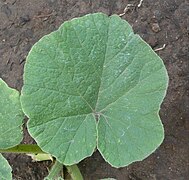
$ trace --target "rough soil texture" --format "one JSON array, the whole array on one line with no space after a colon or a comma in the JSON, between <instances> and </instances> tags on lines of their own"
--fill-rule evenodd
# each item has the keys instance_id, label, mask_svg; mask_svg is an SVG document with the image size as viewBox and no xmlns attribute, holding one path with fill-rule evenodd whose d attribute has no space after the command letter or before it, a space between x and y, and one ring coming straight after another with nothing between
<instances>
[{"instance_id":1,"label":"rough soil texture","mask_svg":"<svg viewBox=\"0 0 189 180\"><path fill-rule=\"evenodd\" d=\"M150 156L143 161L134 163L124 168L117 169L113 168L104 161L98 152L95 152L92 157L88 158L80 163L79 166L86 180L95 180L107 177L113 177L119 180L186 180L189 176L189 94L189 0L144 0L141 7L138 8L139 0L76 0L34 0L30 1L22 0L0 0L0 77L6 81L10 86L15 88L20 91L23 84L22 78L25 59L33 44L39 40L42 36L55 30L59 27L61 23L74 17L81 16L88 13L97 12L103 12L109 15L122 13L124 8L129 4L133 4L122 18L130 22L136 32L155 49L161 47L166 44L165 48L157 52L164 62L168 71L170 79L168 92L161 109L160 113L165 129L165 139L162 145ZM21 155L9 155L7 157L12 166L14 175L14 179L29 180L41 180L47 174L47 170L51 163L50 162L36 163L32 163L31 158ZM25 131L26 136L23 141L25 143L32 143L34 142Z\"/></svg>"}]
</instances>

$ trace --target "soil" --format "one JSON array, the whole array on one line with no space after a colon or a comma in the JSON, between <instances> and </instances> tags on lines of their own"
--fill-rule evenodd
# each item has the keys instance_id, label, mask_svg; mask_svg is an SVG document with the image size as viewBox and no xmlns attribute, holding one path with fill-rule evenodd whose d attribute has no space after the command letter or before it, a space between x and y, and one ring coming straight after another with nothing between
<instances>
[{"instance_id":1,"label":"soil","mask_svg":"<svg viewBox=\"0 0 189 180\"><path fill-rule=\"evenodd\" d=\"M167 95L161 107L160 114L162 120L165 128L165 139L161 146L150 156L141 162L136 162L124 168L115 169L106 163L97 151L89 158L82 161L79 166L86 180L95 180L107 177L112 177L118 180L186 180L189 176L189 113L189 0L144 0L138 8L139 0L76 0L34 0L30 1L22 0L0 0L0 77L6 81L11 87L21 90L23 83L22 75L26 57L32 45L36 42L43 36L57 29L61 23L72 18L84 15L85 14L95 12L103 12L109 15L114 14L121 14L126 6L127 8L126 14L121 17L128 21L133 27L135 32L139 34L144 40L150 44L153 49L161 48L165 44L165 48L161 49L157 52L164 62L168 71L170 79ZM27 180L42 180L48 172L51 162L32 162L30 157L22 155L14 155L10 154L6 156L13 169L14 179ZM22 143L35 143L28 134L25 127L25 137ZM132 6L127 6L127 4L132 4Z\"/></svg>"}]
</instances>

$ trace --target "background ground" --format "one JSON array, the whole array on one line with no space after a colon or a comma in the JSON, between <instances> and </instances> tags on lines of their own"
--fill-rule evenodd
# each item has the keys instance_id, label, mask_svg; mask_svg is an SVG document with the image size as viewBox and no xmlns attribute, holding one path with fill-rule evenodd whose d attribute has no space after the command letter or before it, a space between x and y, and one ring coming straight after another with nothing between
<instances>
[{"instance_id":1,"label":"background ground","mask_svg":"<svg viewBox=\"0 0 189 180\"><path fill-rule=\"evenodd\" d=\"M0 77L6 81L12 87L21 91L23 70L25 58L33 44L37 41L44 35L58 28L63 21L92 12L103 12L109 15L122 13L127 4L134 4L126 13L123 18L130 22L136 32L155 49L161 47L166 44L165 49L157 52L163 60L169 73L170 79L169 88L160 113L165 129L165 140L158 150L142 162L137 162L125 168L115 169L109 166L102 158L98 152L91 157L81 162L79 166L86 180L95 180L106 177L113 177L119 180L186 180L189 176L189 107L189 0L144 0L141 7L137 8L139 0L65 0L34 0L30 1L22 0L0 0ZM49 162L37 163L33 163L29 157L18 155L6 155L12 166L15 179L28 180L41 180L47 173L47 169L50 164ZM23 143L32 143L33 141L25 131L26 136Z\"/></svg>"}]
</instances>

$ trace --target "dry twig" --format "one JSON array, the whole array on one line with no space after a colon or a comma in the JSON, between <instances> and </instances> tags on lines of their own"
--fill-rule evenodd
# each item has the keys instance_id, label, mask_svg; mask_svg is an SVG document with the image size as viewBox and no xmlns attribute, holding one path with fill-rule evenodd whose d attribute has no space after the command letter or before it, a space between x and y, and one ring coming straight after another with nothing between
<instances>
[{"instance_id":1,"label":"dry twig","mask_svg":"<svg viewBox=\"0 0 189 180\"><path fill-rule=\"evenodd\" d=\"M34 20L36 18L42 18L49 17L53 15L53 13L49 13L51 14L44 14L36 16L34 16Z\"/></svg>"},{"instance_id":2,"label":"dry twig","mask_svg":"<svg viewBox=\"0 0 189 180\"><path fill-rule=\"evenodd\" d=\"M140 0L139 4L137 5L139 9L142 5L143 1L143 0Z\"/></svg>"},{"instance_id":3,"label":"dry twig","mask_svg":"<svg viewBox=\"0 0 189 180\"><path fill-rule=\"evenodd\" d=\"M135 7L135 5L131 4L127 4L127 5L124 10L123 13L119 14L120 17L124 15L133 7Z\"/></svg>"},{"instance_id":4,"label":"dry twig","mask_svg":"<svg viewBox=\"0 0 189 180\"><path fill-rule=\"evenodd\" d=\"M156 52L162 50L166 47L166 44L163 44L163 46L159 48L153 50Z\"/></svg>"}]
</instances>

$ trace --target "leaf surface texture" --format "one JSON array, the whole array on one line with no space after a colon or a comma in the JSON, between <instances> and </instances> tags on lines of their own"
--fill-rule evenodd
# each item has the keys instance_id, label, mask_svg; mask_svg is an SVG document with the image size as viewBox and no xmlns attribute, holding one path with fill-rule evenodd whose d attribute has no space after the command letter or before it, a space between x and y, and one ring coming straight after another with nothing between
<instances>
[{"instance_id":1,"label":"leaf surface texture","mask_svg":"<svg viewBox=\"0 0 189 180\"><path fill-rule=\"evenodd\" d=\"M52 154L60 161L66 165L72 165L91 155L96 147L107 162L116 167L120 167L125 166L135 161L142 160L150 154L161 144L164 134L162 125L158 113L167 88L168 78L166 70L162 61L153 51L138 35L134 34L130 25L115 14L109 17L101 13L91 14L65 22L57 31L45 36L38 42L34 45L27 58L24 77L24 85L21 98L24 111L30 119L28 126L29 131L42 149L47 152Z\"/></svg>"}]
</instances>

